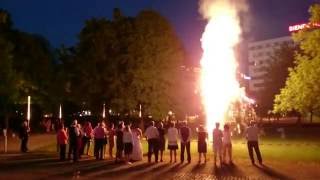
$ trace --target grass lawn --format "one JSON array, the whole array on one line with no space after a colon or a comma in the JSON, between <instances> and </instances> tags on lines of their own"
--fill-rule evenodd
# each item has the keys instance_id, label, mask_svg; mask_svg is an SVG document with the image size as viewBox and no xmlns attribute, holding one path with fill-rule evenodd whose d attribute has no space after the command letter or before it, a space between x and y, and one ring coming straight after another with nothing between
<instances>
[{"instance_id":1,"label":"grass lawn","mask_svg":"<svg viewBox=\"0 0 320 180\"><path fill-rule=\"evenodd\" d=\"M260 141L260 150L262 154L263 159L267 161L276 161L299 162L316 162L320 163L320 140L302 139L291 139L269 138L262 138ZM245 139L233 139L233 156L235 160L240 159L248 159L248 155L246 143ZM40 151L52 152L56 152L56 143L54 137L49 144L38 149ZM192 139L191 148L191 152L193 159L198 158L197 147L197 141ZM207 156L209 159L213 156L212 147L212 143L208 143L208 152ZM145 155L147 151L147 144L146 140L142 140L143 151ZM93 154L93 145L91 145L90 154ZM165 150L165 155L169 155L169 150ZM179 149L177 155L181 155Z\"/></svg>"}]
</instances>

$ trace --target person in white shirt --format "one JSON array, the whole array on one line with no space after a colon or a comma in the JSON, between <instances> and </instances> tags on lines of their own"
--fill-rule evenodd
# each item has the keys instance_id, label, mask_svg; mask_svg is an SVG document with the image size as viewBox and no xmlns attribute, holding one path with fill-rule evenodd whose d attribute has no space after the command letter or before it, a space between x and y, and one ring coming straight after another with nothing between
<instances>
[{"instance_id":1,"label":"person in white shirt","mask_svg":"<svg viewBox=\"0 0 320 180\"><path fill-rule=\"evenodd\" d=\"M231 134L230 129L228 124L226 124L224 125L223 138L223 162L226 163L227 156L229 156L229 164L233 165L232 156L232 149Z\"/></svg>"},{"instance_id":2,"label":"person in white shirt","mask_svg":"<svg viewBox=\"0 0 320 180\"><path fill-rule=\"evenodd\" d=\"M245 132L246 137L247 141L247 146L249 154L252 164L255 164L255 162L253 154L253 149L254 149L258 159L260 165L261 163L262 165L262 159L259 147L258 140L259 130L258 128L253 121L250 121L250 123Z\"/></svg>"},{"instance_id":3,"label":"person in white shirt","mask_svg":"<svg viewBox=\"0 0 320 180\"><path fill-rule=\"evenodd\" d=\"M191 134L191 130L187 125L187 121L183 122L182 126L179 131L181 140L181 150L180 159L182 164L184 161L184 155L185 149L187 152L187 159L189 164L191 162L190 145Z\"/></svg>"},{"instance_id":4,"label":"person in white shirt","mask_svg":"<svg viewBox=\"0 0 320 180\"><path fill-rule=\"evenodd\" d=\"M172 161L172 152L174 155L174 162L176 162L176 151L178 148L178 131L176 127L175 129L175 124L176 123L172 122L170 124L170 128L169 126L167 134L168 142L168 148L170 151L170 164Z\"/></svg>"},{"instance_id":5,"label":"person in white shirt","mask_svg":"<svg viewBox=\"0 0 320 180\"><path fill-rule=\"evenodd\" d=\"M220 167L222 164L222 136L223 138L222 131L219 129L220 123L217 122L216 124L216 128L213 131L213 142L214 158L214 166L216 166L216 162L217 156L218 154L220 162Z\"/></svg>"},{"instance_id":6,"label":"person in white shirt","mask_svg":"<svg viewBox=\"0 0 320 180\"><path fill-rule=\"evenodd\" d=\"M159 134L158 129L155 127L154 122L155 121L151 121L151 125L146 129L145 134L146 137L148 141L148 160L149 164L151 161L151 157L154 152L155 157L155 161L157 164L158 160L158 154Z\"/></svg>"}]
</instances>

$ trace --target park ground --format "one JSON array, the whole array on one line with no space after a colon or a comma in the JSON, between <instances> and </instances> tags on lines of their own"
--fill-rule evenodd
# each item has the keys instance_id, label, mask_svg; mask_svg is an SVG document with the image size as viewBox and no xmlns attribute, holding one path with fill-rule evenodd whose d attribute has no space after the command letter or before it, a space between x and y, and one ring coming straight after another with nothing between
<instances>
[{"instance_id":1,"label":"park ground","mask_svg":"<svg viewBox=\"0 0 320 180\"><path fill-rule=\"evenodd\" d=\"M209 145L208 160L206 164L202 163L198 165L198 155L196 152L196 142L192 142L192 162L189 164L169 163L168 151L165 154L164 162L148 164L145 156L143 161L133 163L132 165L119 164L115 164L113 160L107 157L103 160L98 161L90 156L83 157L80 162L74 163L68 161L62 162L58 160L58 154L56 153L55 138L55 134L39 134L37 135L31 135L29 144L30 152L22 154L17 151L19 148L19 140L16 138L9 138L8 154L3 152L3 139L1 139L0 170L0 179L82 179L173 179L177 180L182 179L193 179L197 180L208 179L309 179L320 179L320 142L318 138L306 140L301 140L297 139L293 140L275 138L273 139L263 139L260 146L264 161L264 165L251 165L250 161L247 154L246 145L244 139L240 139L234 140L234 166L214 167L211 149ZM143 141L144 152L146 152L146 143Z\"/></svg>"}]
</instances>

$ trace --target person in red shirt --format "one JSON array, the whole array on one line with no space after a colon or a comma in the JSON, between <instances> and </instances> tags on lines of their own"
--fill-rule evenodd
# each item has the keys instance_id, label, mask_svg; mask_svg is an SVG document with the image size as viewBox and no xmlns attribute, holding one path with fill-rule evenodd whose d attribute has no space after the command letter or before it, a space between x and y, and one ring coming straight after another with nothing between
<instances>
[{"instance_id":1,"label":"person in red shirt","mask_svg":"<svg viewBox=\"0 0 320 180\"><path fill-rule=\"evenodd\" d=\"M63 124L62 123L57 133L57 140L59 147L60 156L60 160L65 160L66 152L66 147L68 140L67 132L66 131Z\"/></svg>"},{"instance_id":2,"label":"person in red shirt","mask_svg":"<svg viewBox=\"0 0 320 180\"><path fill-rule=\"evenodd\" d=\"M90 147L92 136L93 138L93 130L92 126L90 122L86 122L83 128L84 133L83 140L83 145L82 154L84 154L85 147L87 146L86 153L86 155L88 155Z\"/></svg>"}]
</instances>

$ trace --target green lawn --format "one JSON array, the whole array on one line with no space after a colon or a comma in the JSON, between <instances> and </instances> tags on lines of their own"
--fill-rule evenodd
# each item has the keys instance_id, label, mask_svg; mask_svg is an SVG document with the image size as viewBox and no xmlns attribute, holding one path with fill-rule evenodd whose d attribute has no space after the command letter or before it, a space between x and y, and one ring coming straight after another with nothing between
<instances>
[{"instance_id":1,"label":"green lawn","mask_svg":"<svg viewBox=\"0 0 320 180\"><path fill-rule=\"evenodd\" d=\"M260 148L263 158L264 159L270 161L277 161L298 162L302 161L309 162L320 162L320 141L313 140L295 139L266 138L265 138L260 140ZM247 150L246 143L244 139L233 139L233 155L234 159L248 159L248 155ZM52 139L52 143L50 145L44 146L38 149L40 151L52 152L56 152L56 148L55 139ZM193 158L198 158L197 149L197 143L194 139L191 144L191 151ZM208 156L209 158L213 155L212 150L212 144L208 142ZM147 151L147 143L144 139L142 142L143 148L143 152L146 153ZM90 154L93 154L93 145L91 145ZM169 150L165 150L165 154L169 154ZM179 156L179 149L178 154Z\"/></svg>"}]
</instances>

